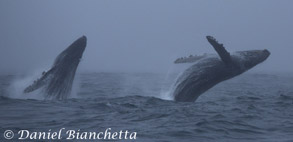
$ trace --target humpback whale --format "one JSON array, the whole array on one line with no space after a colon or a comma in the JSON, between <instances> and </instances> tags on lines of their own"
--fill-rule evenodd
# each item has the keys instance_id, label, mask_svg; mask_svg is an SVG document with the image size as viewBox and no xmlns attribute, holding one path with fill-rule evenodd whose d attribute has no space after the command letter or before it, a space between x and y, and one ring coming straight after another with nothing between
<instances>
[{"instance_id":1,"label":"humpback whale","mask_svg":"<svg viewBox=\"0 0 293 142\"><path fill-rule=\"evenodd\" d=\"M179 77L175 83L175 87L173 95L175 101L186 102L193 102L203 93L217 84L221 82L229 79L241 74L267 59L269 57L270 53L267 49L261 50L239 51L231 54L226 50L224 46L217 41L214 37L210 36L206 36L207 40L211 44L218 54L219 56L205 54L201 56L191 56L188 58L181 58L177 59L174 63L195 63L183 72Z\"/></svg>"},{"instance_id":2,"label":"humpback whale","mask_svg":"<svg viewBox=\"0 0 293 142\"><path fill-rule=\"evenodd\" d=\"M52 99L61 100L65 99L70 95L76 71L76 70L81 59L84 51L86 47L87 40L86 36L82 36L71 44L71 45L58 55L54 62L53 66L46 72L43 72L41 77L35 81L34 80L33 84L24 89L23 93L29 93L34 91L38 89L42 89L42 93L43 91L46 99Z\"/></svg>"}]
</instances>

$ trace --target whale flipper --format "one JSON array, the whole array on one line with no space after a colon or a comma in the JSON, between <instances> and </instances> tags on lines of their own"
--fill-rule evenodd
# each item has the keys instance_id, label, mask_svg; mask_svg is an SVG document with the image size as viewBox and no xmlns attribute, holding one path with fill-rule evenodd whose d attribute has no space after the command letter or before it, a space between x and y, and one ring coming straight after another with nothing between
<instances>
[{"instance_id":1,"label":"whale flipper","mask_svg":"<svg viewBox=\"0 0 293 142\"><path fill-rule=\"evenodd\" d=\"M53 73L54 68L53 68L48 71L43 73L42 77L34 81L33 84L30 85L24 89L24 93L29 93L40 88L44 86L49 78L49 77L51 73L52 71Z\"/></svg>"},{"instance_id":2,"label":"whale flipper","mask_svg":"<svg viewBox=\"0 0 293 142\"><path fill-rule=\"evenodd\" d=\"M202 54L204 55L193 55L195 56L190 55L189 57L185 57L177 58L174 62L175 64L184 63L192 63L197 61L207 56L207 54Z\"/></svg>"},{"instance_id":3,"label":"whale flipper","mask_svg":"<svg viewBox=\"0 0 293 142\"><path fill-rule=\"evenodd\" d=\"M222 61L226 63L231 63L231 58L230 54L225 48L223 45L223 44L218 43L218 42L214 37L210 36L206 36L206 37L208 41L213 47L219 55Z\"/></svg>"}]
</instances>

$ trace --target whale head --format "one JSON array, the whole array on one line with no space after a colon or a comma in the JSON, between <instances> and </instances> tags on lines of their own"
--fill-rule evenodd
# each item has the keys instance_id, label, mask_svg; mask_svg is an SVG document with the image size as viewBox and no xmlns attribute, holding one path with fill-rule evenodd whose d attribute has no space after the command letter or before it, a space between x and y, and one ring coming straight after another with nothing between
<instances>
[{"instance_id":1,"label":"whale head","mask_svg":"<svg viewBox=\"0 0 293 142\"><path fill-rule=\"evenodd\" d=\"M244 70L248 70L260 63L264 61L270 56L270 52L266 49L262 50L256 50L244 51L240 51L236 52L237 55L240 59L238 64L240 64L243 68Z\"/></svg>"},{"instance_id":2,"label":"whale head","mask_svg":"<svg viewBox=\"0 0 293 142\"><path fill-rule=\"evenodd\" d=\"M62 65L62 66L66 65L67 66L77 64L77 66L79 62L82 57L84 51L86 47L87 40L86 36L83 36L81 37L71 44L68 48L58 55L58 57L56 58L53 66L57 66Z\"/></svg>"}]
</instances>

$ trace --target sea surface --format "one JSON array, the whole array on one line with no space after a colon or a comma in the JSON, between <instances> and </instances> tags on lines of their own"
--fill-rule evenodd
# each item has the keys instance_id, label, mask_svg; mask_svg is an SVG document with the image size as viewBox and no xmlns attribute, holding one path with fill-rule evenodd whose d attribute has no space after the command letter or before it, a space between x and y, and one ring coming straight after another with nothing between
<instances>
[{"instance_id":1,"label":"sea surface","mask_svg":"<svg viewBox=\"0 0 293 142\"><path fill-rule=\"evenodd\" d=\"M203 94L194 103L174 102L171 97L172 91L172 85L175 81L177 75L172 75L148 73L81 73L76 76L72 97L66 100L61 101L53 100L44 100L41 93L34 96L27 96L20 91L25 84L25 76L15 75L0 75L0 141L13 141L5 139L3 134L5 130L12 130L16 138L18 130L26 130L40 132L59 131L62 127L67 130L71 129L82 132L99 132L111 127L111 132L126 130L130 132L137 132L136 141L143 142L235 142L257 141L264 142L293 142L293 74L268 74L252 73L248 72L229 80L222 82ZM90 140L93 141L104 141L102 140ZM124 141L135 141L133 140L121 140Z\"/></svg>"}]
</instances>

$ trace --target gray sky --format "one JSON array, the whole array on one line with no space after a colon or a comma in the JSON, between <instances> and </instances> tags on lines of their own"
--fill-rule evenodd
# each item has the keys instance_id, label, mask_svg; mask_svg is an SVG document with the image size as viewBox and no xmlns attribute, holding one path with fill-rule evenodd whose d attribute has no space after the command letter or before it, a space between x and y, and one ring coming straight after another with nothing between
<instances>
[{"instance_id":1,"label":"gray sky","mask_svg":"<svg viewBox=\"0 0 293 142\"><path fill-rule=\"evenodd\" d=\"M292 8L293 0L244 0L240 1L230 0L149 0L50 0L43 1L37 0L0 0L0 73L16 73L33 71L41 67L50 66L57 55L79 37L85 34L88 38L88 44L80 67L82 71L108 71L139 72L167 72L176 65L171 64L177 57L186 56L191 54L216 53L205 39L205 35L213 35L231 52L235 51L266 48L272 53L267 61L252 70L259 71L278 71L293 72L292 62L293 58L292 54L293 28Z\"/></svg>"}]
</instances>

